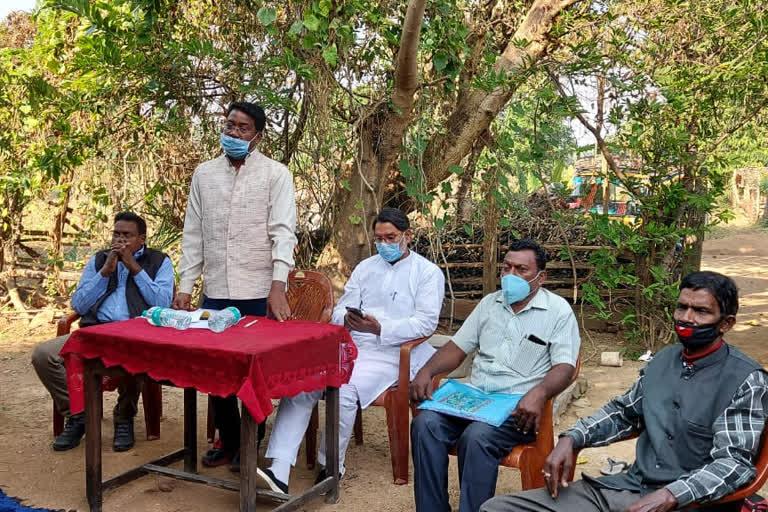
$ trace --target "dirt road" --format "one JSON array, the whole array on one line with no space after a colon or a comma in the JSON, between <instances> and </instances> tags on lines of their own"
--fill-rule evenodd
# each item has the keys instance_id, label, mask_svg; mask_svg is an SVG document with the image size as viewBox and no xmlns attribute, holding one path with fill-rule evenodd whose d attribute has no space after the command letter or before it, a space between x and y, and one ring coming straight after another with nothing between
<instances>
[{"instance_id":1,"label":"dirt road","mask_svg":"<svg viewBox=\"0 0 768 512\"><path fill-rule=\"evenodd\" d=\"M84 494L84 445L63 454L51 452L51 400L34 373L28 358L36 342L52 337L55 329L52 324L28 333L25 325L5 323L0 326L0 486L7 494L23 498L31 506L84 511L88 509ZM704 267L734 276L741 290L741 308L737 325L728 340L764 364L768 363L768 346L765 342L768 323L768 234L748 234L710 241L705 244ZM332 511L404 511L413 509L412 485L393 486L383 409L374 407L364 413L365 443L360 446L351 445L347 457L348 472L342 482L341 503L332 506L313 501L305 510ZM149 476L105 495L105 509L130 512L170 512L237 511L239 498L233 493L153 476ZM104 476L108 477L179 447L182 439L182 395L179 389L163 388L164 414L159 441L146 442L141 411L136 422L137 446L128 453L111 453L112 423L109 413L104 418ZM589 382L589 390L581 407L569 409L559 428L566 428L580 415L587 415L613 396L626 390L635 379L641 363L630 361L620 370L595 366L594 359L583 367L582 374ZM634 454L633 442L606 447L582 452L589 461L578 469L594 475L606 456L631 460ZM502 468L497 489L500 494L521 488L516 470ZM291 487L298 489L311 485L315 476L300 463L292 476ZM206 400L199 399L200 453L207 449L204 436ZM449 485L453 503L458 504L456 461L452 458ZM203 474L224 478L233 477L225 468L202 469ZM104 411L109 411L114 403L114 393L107 393ZM599 342L618 342L601 337ZM303 461L303 448L298 460ZM585 341L585 350L592 349Z\"/></svg>"}]
</instances>

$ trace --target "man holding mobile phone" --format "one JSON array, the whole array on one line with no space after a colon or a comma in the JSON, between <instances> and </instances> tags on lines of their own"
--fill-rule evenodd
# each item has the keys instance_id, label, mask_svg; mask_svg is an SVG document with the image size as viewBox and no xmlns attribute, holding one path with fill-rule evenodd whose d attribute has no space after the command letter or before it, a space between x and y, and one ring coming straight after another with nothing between
<instances>
[{"instance_id":1,"label":"man holding mobile phone","mask_svg":"<svg viewBox=\"0 0 768 512\"><path fill-rule=\"evenodd\" d=\"M396 383L398 378L400 345L411 340L431 335L437 326L444 294L444 275L436 265L409 249L408 245L412 238L408 217L399 209L383 208L373 223L374 237L378 254L365 259L357 265L345 287L345 292L334 309L332 323L342 324L349 330L359 352L350 381L340 388L339 446L340 468L344 472L344 457L353 427L359 403L365 409L384 391ZM259 474L274 492L287 492L291 466L295 465L298 452L314 406L322 396L322 392L312 392L281 400L266 454L273 464ZM427 342L414 348L411 354L411 378L435 351ZM318 456L319 464L324 465L326 457L322 441ZM323 468L318 476L318 481L327 477Z\"/></svg>"}]
</instances>

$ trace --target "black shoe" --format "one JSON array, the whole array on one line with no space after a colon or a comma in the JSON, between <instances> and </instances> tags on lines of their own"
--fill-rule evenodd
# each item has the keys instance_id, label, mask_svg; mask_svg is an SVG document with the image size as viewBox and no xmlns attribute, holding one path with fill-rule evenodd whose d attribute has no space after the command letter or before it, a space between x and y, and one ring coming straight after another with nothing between
<instances>
[{"instance_id":1,"label":"black shoe","mask_svg":"<svg viewBox=\"0 0 768 512\"><path fill-rule=\"evenodd\" d=\"M234 454L232 451L221 448L214 448L207 451L205 455L202 458L202 464L207 467L215 467L227 464L233 461Z\"/></svg>"},{"instance_id":2,"label":"black shoe","mask_svg":"<svg viewBox=\"0 0 768 512\"><path fill-rule=\"evenodd\" d=\"M135 445L134 430L134 425L132 420L131 422L121 423L115 423L114 428L113 451L117 452L121 452L129 450Z\"/></svg>"},{"instance_id":3,"label":"black shoe","mask_svg":"<svg viewBox=\"0 0 768 512\"><path fill-rule=\"evenodd\" d=\"M265 469L257 468L257 474L263 481L267 483L268 487L274 492L280 492L284 494L288 494L288 485L276 478L272 471L269 469Z\"/></svg>"},{"instance_id":4,"label":"black shoe","mask_svg":"<svg viewBox=\"0 0 768 512\"><path fill-rule=\"evenodd\" d=\"M232 459L230 466L230 471L237 473L241 472L240 471L240 455L239 450L234 456Z\"/></svg>"},{"instance_id":5,"label":"black shoe","mask_svg":"<svg viewBox=\"0 0 768 512\"><path fill-rule=\"evenodd\" d=\"M328 478L328 474L326 468L321 468L314 482L314 486L320 483L327 478ZM340 481L342 476L340 472L338 477ZM323 495L327 494L327 492L324 492Z\"/></svg>"},{"instance_id":6,"label":"black shoe","mask_svg":"<svg viewBox=\"0 0 768 512\"><path fill-rule=\"evenodd\" d=\"M74 416L70 416L67 420L63 431L55 440L52 446L55 451L65 451L77 447L85 433L84 414L79 414Z\"/></svg>"}]
</instances>

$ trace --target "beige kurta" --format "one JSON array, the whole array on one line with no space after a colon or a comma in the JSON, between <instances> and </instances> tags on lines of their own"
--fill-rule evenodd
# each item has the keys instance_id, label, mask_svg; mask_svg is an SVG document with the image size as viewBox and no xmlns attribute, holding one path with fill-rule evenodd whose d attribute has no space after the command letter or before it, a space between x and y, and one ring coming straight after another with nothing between
<instances>
[{"instance_id":1,"label":"beige kurta","mask_svg":"<svg viewBox=\"0 0 768 512\"><path fill-rule=\"evenodd\" d=\"M179 292L191 293L196 280L202 274L204 278L204 294L211 298L241 300L267 297L272 280L285 281L294 263L293 251L297 241L295 234L296 220L294 190L292 176L284 165L254 151L237 171L225 155L198 165L192 179L183 232L182 255L178 268L180 277Z\"/></svg>"}]
</instances>

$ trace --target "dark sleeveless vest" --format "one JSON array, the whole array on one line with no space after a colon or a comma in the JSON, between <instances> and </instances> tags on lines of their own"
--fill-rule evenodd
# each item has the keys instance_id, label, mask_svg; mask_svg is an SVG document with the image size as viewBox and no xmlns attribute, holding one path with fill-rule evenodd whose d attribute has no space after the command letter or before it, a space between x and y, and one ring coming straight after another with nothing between
<instances>
[{"instance_id":1,"label":"dark sleeveless vest","mask_svg":"<svg viewBox=\"0 0 768 512\"><path fill-rule=\"evenodd\" d=\"M724 343L717 351L694 362L692 371L683 366L682 345L671 346L660 351L646 367L643 382L642 412L645 428L638 438L636 446L636 459L628 472L589 480L601 487L639 492L646 494L677 480L683 475L712 462L710 454L713 444L712 426L716 418L721 415L731 402L735 393L750 373L763 369L759 364L734 347Z\"/></svg>"},{"instance_id":2,"label":"dark sleeveless vest","mask_svg":"<svg viewBox=\"0 0 768 512\"><path fill-rule=\"evenodd\" d=\"M149 306L141 294L131 274L129 274L126 284L125 295L130 318L140 316ZM117 270L110 275L106 291L80 320L80 326L85 327L101 323L98 319L97 313L105 299L111 295L117 288ZM166 256L163 252L145 247L142 254L136 261L153 281ZM95 268L98 273L105 263L110 250L102 250L95 255Z\"/></svg>"}]
</instances>

